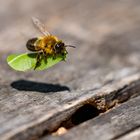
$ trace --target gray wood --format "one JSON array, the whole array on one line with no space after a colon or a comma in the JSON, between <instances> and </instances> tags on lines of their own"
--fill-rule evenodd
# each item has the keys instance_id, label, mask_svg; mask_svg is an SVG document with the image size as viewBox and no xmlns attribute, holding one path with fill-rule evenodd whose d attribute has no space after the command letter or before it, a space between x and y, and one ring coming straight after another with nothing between
<instances>
[{"instance_id":1,"label":"gray wood","mask_svg":"<svg viewBox=\"0 0 140 140\"><path fill-rule=\"evenodd\" d=\"M139 96L140 92L140 54L140 28L139 24L140 18L140 0L118 0L120 1L106 0L103 1L99 0L78 0L74 1L70 0L60 0L59 2L56 0L49 1L45 0L33 0L27 1L11 0L7 0L0 3L0 9L0 65L0 139L4 140L9 139L25 140L26 139L41 139L42 135L46 136L53 132L65 122L70 123L71 116L80 108L86 104L91 104L98 110L103 112L123 102L126 102L130 99ZM25 45L28 39L39 35L32 25L31 20L32 15L38 17L47 25L49 31L61 38L68 44L74 45L78 48L68 50L69 53L67 63L63 62L45 71L39 72L34 72L34 71L23 73L12 70L6 63L6 56L12 53L22 53L27 51ZM75 127L72 123L69 127Z\"/></svg>"},{"instance_id":2,"label":"gray wood","mask_svg":"<svg viewBox=\"0 0 140 140\"><path fill-rule=\"evenodd\" d=\"M119 106L112 110L111 110L108 112L101 115L100 116L86 122L68 131L68 133L67 133L62 136L57 137L52 136L45 138L43 138L43 140L47 139L48 140L81 140L87 140L85 139L91 140L95 139L102 140L117 139L121 137L124 139L123 135L124 135L133 129L140 127L140 97L138 97L136 98L131 100L121 105L117 105ZM131 138L129 137L128 137L129 139Z\"/></svg>"},{"instance_id":3,"label":"gray wood","mask_svg":"<svg viewBox=\"0 0 140 140\"><path fill-rule=\"evenodd\" d=\"M132 139L135 140L139 140L140 138L140 128L136 129L135 130L130 132L131 133L128 133L120 138L117 139L119 140L128 140Z\"/></svg>"},{"instance_id":4,"label":"gray wood","mask_svg":"<svg viewBox=\"0 0 140 140\"><path fill-rule=\"evenodd\" d=\"M130 97L134 97L139 95L140 81L135 81L137 82L131 83L131 82L137 79L139 75L132 75L132 76L124 78L120 80L115 81L111 84L108 84L99 89L95 90L88 91L58 92L43 94L38 93L40 92L32 92L18 91L14 89L7 87L9 86L2 87L2 93L0 104L1 102L1 113L0 117L1 133L1 138L6 139L12 137L15 139L27 139L27 138L41 135L45 131L51 132L55 130L63 121L68 119L78 108L87 103L93 104L97 109L101 110L105 110L113 106L117 103L122 102L130 98ZM30 82L24 81L18 81L21 85L25 82L26 85L30 84ZM7 95L3 94L7 92ZM7 98L4 96L8 96ZM11 91L11 93L8 92Z\"/></svg>"}]
</instances>

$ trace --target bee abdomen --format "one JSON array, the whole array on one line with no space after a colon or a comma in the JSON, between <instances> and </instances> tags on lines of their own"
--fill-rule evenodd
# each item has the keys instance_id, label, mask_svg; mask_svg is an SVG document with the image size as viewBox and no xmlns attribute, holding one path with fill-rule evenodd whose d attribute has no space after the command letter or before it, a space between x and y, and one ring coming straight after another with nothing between
<instances>
[{"instance_id":1,"label":"bee abdomen","mask_svg":"<svg viewBox=\"0 0 140 140\"><path fill-rule=\"evenodd\" d=\"M26 44L27 49L31 51L39 51L40 50L35 44L38 39L39 38L33 38L29 40L28 40Z\"/></svg>"}]
</instances>

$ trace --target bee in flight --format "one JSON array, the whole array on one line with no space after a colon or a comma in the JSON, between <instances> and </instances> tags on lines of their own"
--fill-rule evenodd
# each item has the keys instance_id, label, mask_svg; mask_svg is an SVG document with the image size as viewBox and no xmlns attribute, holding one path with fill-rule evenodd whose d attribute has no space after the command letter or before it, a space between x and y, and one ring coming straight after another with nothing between
<instances>
[{"instance_id":1,"label":"bee in flight","mask_svg":"<svg viewBox=\"0 0 140 140\"><path fill-rule=\"evenodd\" d=\"M41 23L37 18L33 17L32 19L34 24L39 30L39 31L44 35L40 37L36 37L28 40L26 44L27 49L34 52L37 52L36 63L34 69L36 69L40 64L42 59L42 55L46 61L47 59L47 57L51 57L55 59L57 55L62 55L62 56L67 54L66 46L67 47L71 47L75 48L75 46L67 45L61 40L59 39L55 36L50 34L46 29L44 25L44 24Z\"/></svg>"}]
</instances>

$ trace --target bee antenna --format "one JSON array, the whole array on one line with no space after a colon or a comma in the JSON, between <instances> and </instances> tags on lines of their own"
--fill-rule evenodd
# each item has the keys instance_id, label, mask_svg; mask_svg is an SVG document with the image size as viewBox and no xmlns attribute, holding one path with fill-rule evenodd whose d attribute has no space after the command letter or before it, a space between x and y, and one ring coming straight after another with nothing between
<instances>
[{"instance_id":1,"label":"bee antenna","mask_svg":"<svg viewBox=\"0 0 140 140\"><path fill-rule=\"evenodd\" d=\"M75 46L69 45L65 45L65 47L69 47L76 48Z\"/></svg>"}]
</instances>

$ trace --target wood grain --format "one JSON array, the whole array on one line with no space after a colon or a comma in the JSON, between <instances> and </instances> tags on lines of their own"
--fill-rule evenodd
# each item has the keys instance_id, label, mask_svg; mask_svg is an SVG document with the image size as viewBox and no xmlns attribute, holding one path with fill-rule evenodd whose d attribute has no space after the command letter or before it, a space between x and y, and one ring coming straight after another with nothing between
<instances>
[{"instance_id":1,"label":"wood grain","mask_svg":"<svg viewBox=\"0 0 140 140\"><path fill-rule=\"evenodd\" d=\"M140 128L136 128L138 129L135 129L132 131L128 133L125 133L127 134L121 137L117 139L119 140L130 140L128 139L139 140L140 138Z\"/></svg>"},{"instance_id":2,"label":"wood grain","mask_svg":"<svg viewBox=\"0 0 140 140\"><path fill-rule=\"evenodd\" d=\"M123 136L124 135L131 130L136 128L140 127L140 106L139 101L140 103L140 97L138 97L136 98L131 100L123 104L108 112L103 114L96 118L86 122L72 129L67 133L62 136L58 137L51 136L46 138L47 140L75 140L79 139L83 140L87 139L90 140L97 139L102 140L117 139ZM44 140L45 140L45 138L43 139Z\"/></svg>"}]
</instances>

